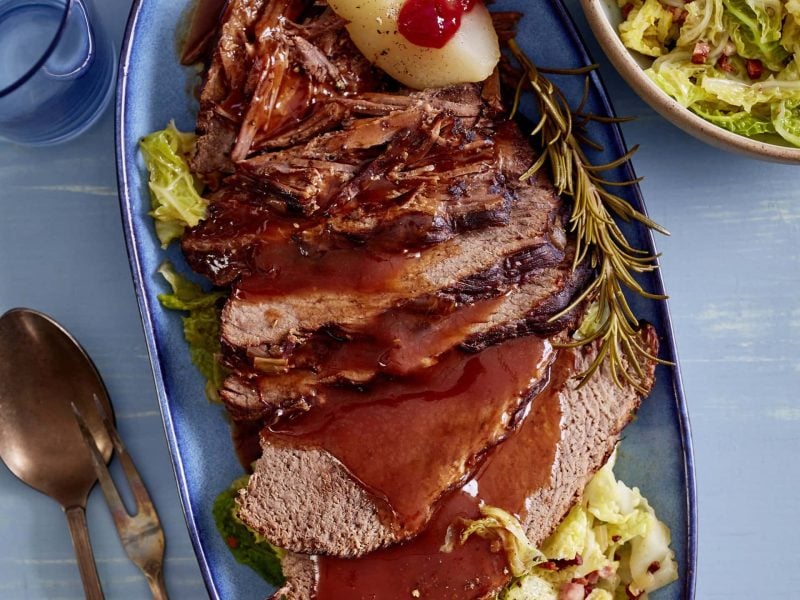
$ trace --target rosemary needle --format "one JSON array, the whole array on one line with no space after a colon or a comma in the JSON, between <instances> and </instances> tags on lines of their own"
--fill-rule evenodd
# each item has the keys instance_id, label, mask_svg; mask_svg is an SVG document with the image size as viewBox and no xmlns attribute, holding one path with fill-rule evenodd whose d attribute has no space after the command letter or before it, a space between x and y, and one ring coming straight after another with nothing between
<instances>
[{"instance_id":1,"label":"rosemary needle","mask_svg":"<svg viewBox=\"0 0 800 600\"><path fill-rule=\"evenodd\" d=\"M603 178L602 174L627 162L636 151L637 147L608 164L593 165L587 156L585 148L602 149L587 135L586 126L593 121L608 123L620 120L583 112L589 93L588 73L594 66L571 70L539 69L524 53L512 38L507 45L524 72L517 87L512 109L512 118L518 109L521 95L526 87L531 90L539 111L539 121L531 133L540 140L541 155L520 179L529 179L548 163L557 192L572 198L570 228L577 238L575 265L586 260L596 271L596 278L569 306L551 319L557 319L586 301L593 301L596 305L585 316L581 327L582 337L564 346L575 347L598 341L598 353L586 371L578 375L583 386L606 360L612 377L618 386L628 384L646 393L646 366L651 361L668 364L649 353L638 340L639 324L623 291L625 287L646 298L661 299L665 297L647 292L635 278L636 274L651 272L657 268L656 257L631 245L615 220L615 216L626 221L635 220L649 228L667 235L667 231L607 188L633 185L639 181L612 182ZM545 76L544 72L587 76L583 97L577 109L573 110L563 92Z\"/></svg>"}]
</instances>

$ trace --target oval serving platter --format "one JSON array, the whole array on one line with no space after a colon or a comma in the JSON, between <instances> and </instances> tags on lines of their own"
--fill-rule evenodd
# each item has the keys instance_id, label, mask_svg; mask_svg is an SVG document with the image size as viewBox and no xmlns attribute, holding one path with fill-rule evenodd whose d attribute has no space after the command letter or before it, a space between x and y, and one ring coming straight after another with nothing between
<instances>
[{"instance_id":1,"label":"oval serving platter","mask_svg":"<svg viewBox=\"0 0 800 600\"><path fill-rule=\"evenodd\" d=\"M211 598L238 599L264 598L271 587L249 569L236 563L215 528L212 513L213 498L243 472L234 453L222 408L206 401L203 380L190 361L179 314L161 309L156 296L167 291L165 283L155 270L167 258L185 273L189 271L175 243L167 252L160 248L150 219L146 172L137 148L139 139L174 119L181 130L193 130L196 105L192 92L197 70L179 66L177 35L191 0L134 0L120 60L117 102L117 162L122 215L133 277L168 442L189 533ZM656 386L633 422L625 431L616 467L619 477L642 490L672 531L672 541L680 567L680 580L652 595L653 600L690 599L694 597L696 546L696 519L694 477L690 434L667 303L632 299L636 315L654 324L662 337L661 357L675 363L675 367L658 366ZM519 28L518 43L540 66L572 68L592 63L561 0L498 0L493 9L528 11ZM590 134L606 149L595 157L605 163L626 153L618 126L594 124ZM614 113L598 75L591 74L588 108L592 113L609 116ZM575 104L583 94L583 78L574 76L558 76L558 83ZM631 226L625 230L633 244L656 253L651 233L641 227ZM638 185L622 189L622 194L635 208L645 211ZM663 294L661 276L656 272L642 278L647 290ZM626 164L610 174L620 180L634 179L632 167Z\"/></svg>"}]
</instances>

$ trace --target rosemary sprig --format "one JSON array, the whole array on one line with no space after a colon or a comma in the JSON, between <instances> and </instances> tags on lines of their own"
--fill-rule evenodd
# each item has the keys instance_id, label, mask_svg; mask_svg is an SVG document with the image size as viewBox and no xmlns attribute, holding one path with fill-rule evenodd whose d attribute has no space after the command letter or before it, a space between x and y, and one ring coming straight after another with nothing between
<instances>
[{"instance_id":1,"label":"rosemary sprig","mask_svg":"<svg viewBox=\"0 0 800 600\"><path fill-rule=\"evenodd\" d=\"M521 179L529 179L548 163L558 193L572 197L573 203L570 226L577 239L575 266L587 259L597 275L593 282L563 311L552 318L557 319L587 300L596 301L596 308L584 318L580 339L563 345L573 347L599 341L599 351L587 370L579 375L583 386L606 360L612 377L618 386L627 383L645 392L646 366L649 361L665 362L652 355L640 343L638 334L639 324L622 290L627 288L646 298L661 299L665 297L647 292L635 278L635 274L651 272L657 268L656 257L643 250L632 247L615 220L614 215L626 221L635 220L656 231L668 235L667 231L607 188L631 185L639 181L612 182L602 178L603 172L617 167L627 162L639 147L635 147L623 156L607 164L593 165L586 155L585 147L603 149L589 137L585 127L591 122L616 122L620 121L584 112L589 94L589 80L587 76L583 97L577 108L573 110L563 92L542 73L586 75L597 65L575 70L546 70L537 67L511 38L508 42L509 49L524 71L516 90L511 116L516 113L524 87L530 87L541 117L531 133L541 140L542 153Z\"/></svg>"}]
</instances>

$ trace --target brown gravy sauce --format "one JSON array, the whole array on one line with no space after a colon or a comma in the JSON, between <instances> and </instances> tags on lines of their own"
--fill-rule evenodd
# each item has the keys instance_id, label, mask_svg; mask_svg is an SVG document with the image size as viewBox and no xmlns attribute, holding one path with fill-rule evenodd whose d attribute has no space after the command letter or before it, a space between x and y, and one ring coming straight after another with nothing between
<instances>
[{"instance_id":1,"label":"brown gravy sauce","mask_svg":"<svg viewBox=\"0 0 800 600\"><path fill-rule=\"evenodd\" d=\"M415 591L419 592L418 598L428 600L465 600L481 598L505 584L508 579L506 558L500 553L492 552L489 542L476 537L470 538L463 546L459 545L450 554L441 551L449 526L460 518L474 518L478 513L478 500L459 490L449 496L425 531L409 543L378 551L358 559L347 559L320 557L317 564L318 574L316 600L413 600Z\"/></svg>"},{"instance_id":2,"label":"brown gravy sauce","mask_svg":"<svg viewBox=\"0 0 800 600\"><path fill-rule=\"evenodd\" d=\"M375 552L358 559L319 558L316 600L405 600L416 597L426 600L469 600L481 598L505 585L510 578L504 554L493 550L488 542L474 536L448 553L441 550L449 527L459 519L479 519L479 507L484 504L500 507L524 519L527 513L526 506L539 490L550 485L557 447L561 437L561 391L568 378L575 373L574 352L563 350L551 368L551 382L536 398L516 433L492 450L475 476L460 489L452 493L441 503L426 530L410 542Z\"/></svg>"},{"instance_id":3,"label":"brown gravy sauce","mask_svg":"<svg viewBox=\"0 0 800 600\"><path fill-rule=\"evenodd\" d=\"M325 216L301 217L279 212L278 208L222 198L211 210L206 220L189 234L194 243L193 253L199 257L197 270L211 272L214 277L228 268L233 274L246 274L238 289L244 297L253 298L274 296L284 292L306 289L338 290L351 288L351 280L356 277L356 291L389 291L407 261L416 260L419 252L433 243L447 240L450 235L440 239L425 234L430 219L412 214L392 219L390 226L370 234L364 239L355 239L347 234L329 230L324 227ZM230 237L237 242L226 243ZM419 228L413 221L420 219Z\"/></svg>"},{"instance_id":4,"label":"brown gravy sauce","mask_svg":"<svg viewBox=\"0 0 800 600\"><path fill-rule=\"evenodd\" d=\"M314 368L322 378L348 374L365 373L367 379L377 372L398 375L407 375L436 363L438 357L467 338L474 325L488 319L503 298L480 300L468 305L461 305L432 297L430 306L404 306L392 308L363 324L331 332L317 333L312 341L299 349L291 357L296 366ZM355 381L364 380L356 376Z\"/></svg>"},{"instance_id":5,"label":"brown gravy sauce","mask_svg":"<svg viewBox=\"0 0 800 600\"><path fill-rule=\"evenodd\" d=\"M235 292L239 298L253 299L306 292L347 290L367 294L391 291L396 284L396 280L407 261L414 260L414 255L377 252L365 252L364 248L354 247L331 248L322 250L307 248L301 243L285 243L281 244L259 244L252 258L253 272L240 280Z\"/></svg>"},{"instance_id":6,"label":"brown gravy sauce","mask_svg":"<svg viewBox=\"0 0 800 600\"><path fill-rule=\"evenodd\" d=\"M252 464L261 456L262 452L260 444L260 432L263 427L262 421L245 421L233 420L231 423L231 435L237 457L240 463L247 473L252 473Z\"/></svg>"},{"instance_id":7,"label":"brown gravy sauce","mask_svg":"<svg viewBox=\"0 0 800 600\"><path fill-rule=\"evenodd\" d=\"M536 391L546 375L554 353L547 340L531 336L508 341L473 355L456 350L445 354L436 366L399 381L384 381L367 392L341 388L331 389L326 402L292 420L275 424L261 433L269 442L323 448L339 460L360 483L384 506L386 523L401 533L419 530L429 518L442 490L469 475L484 448L502 440L514 426L521 413L527 409L532 390Z\"/></svg>"}]
</instances>

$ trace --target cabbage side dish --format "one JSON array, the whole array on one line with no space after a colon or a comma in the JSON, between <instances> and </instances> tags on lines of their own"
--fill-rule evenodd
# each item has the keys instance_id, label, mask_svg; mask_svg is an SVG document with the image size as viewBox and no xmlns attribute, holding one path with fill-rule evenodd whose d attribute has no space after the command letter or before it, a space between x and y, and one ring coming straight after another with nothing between
<instances>
[{"instance_id":1,"label":"cabbage side dish","mask_svg":"<svg viewBox=\"0 0 800 600\"><path fill-rule=\"evenodd\" d=\"M646 599L649 593L678 579L677 565L670 544L669 530L656 516L654 511L637 488L630 488L616 479L613 470L617 452L594 476L587 486L580 502L574 506L552 535L537 549L531 546L514 517L498 509L483 507L485 518L468 524L461 538L474 534L485 536L497 535L502 541L515 579L499 596L499 600L628 600L632 598Z\"/></svg>"},{"instance_id":2,"label":"cabbage side dish","mask_svg":"<svg viewBox=\"0 0 800 600\"><path fill-rule=\"evenodd\" d=\"M800 0L618 0L624 20L618 27L622 42L629 49L656 59L645 72L665 92L683 106L712 123L743 136L800 146L800 64L797 59L800 46Z\"/></svg>"}]
</instances>

